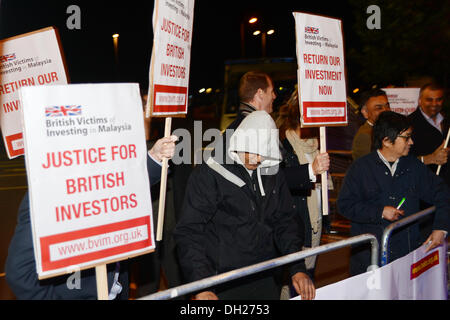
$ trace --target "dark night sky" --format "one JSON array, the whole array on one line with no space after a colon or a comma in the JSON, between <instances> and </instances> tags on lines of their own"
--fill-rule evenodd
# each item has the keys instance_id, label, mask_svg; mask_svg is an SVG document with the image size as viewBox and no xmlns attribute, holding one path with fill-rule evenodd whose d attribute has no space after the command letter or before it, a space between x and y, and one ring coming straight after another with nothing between
<instances>
[{"instance_id":1,"label":"dark night sky","mask_svg":"<svg viewBox=\"0 0 450 320\"><path fill-rule=\"evenodd\" d=\"M148 73L152 44L152 25L153 1L130 0L121 2L102 1L50 0L33 1L29 0L1 0L2 5L0 38L12 36L52 25L58 27L66 59L71 83L90 82L109 82L116 81L114 70L114 56L111 34L120 33L119 44L120 74L118 81L137 82L146 88L148 81ZM293 11L302 11L342 18L347 11L344 30L351 28L351 16L345 4L331 5L324 2L306 5L299 1L280 0L276 1L231 0L223 1L197 0L195 4L193 36L191 63L190 90L197 90L202 87L220 87L223 81L224 60L241 58L240 39L240 22L248 20L249 16L256 15L269 26L275 29L276 33L267 40L267 55L275 57L295 57L295 37ZM81 9L81 30L67 30L66 21L70 14L66 14L66 8L72 4L77 4ZM248 28L247 33L246 56L255 58L261 56L261 41L250 34Z\"/></svg>"},{"instance_id":2,"label":"dark night sky","mask_svg":"<svg viewBox=\"0 0 450 320\"><path fill-rule=\"evenodd\" d=\"M323 15L343 19L344 41L347 69L347 85L350 90L358 86L371 85L374 78L385 85L392 81L401 86L408 73L419 70L419 74L431 70L436 74L444 74L444 85L448 84L450 78L446 75L450 69L448 62L448 20L444 17L450 13L450 6L439 0L418 0L412 4L408 1L395 0L341 0L337 1L265 0L196 0L195 5L190 77L190 91L194 92L203 87L221 88L223 81L224 60L241 58L240 37L240 24L255 14L268 27L272 27L277 31L267 39L267 57L295 57L295 23L292 12L297 11ZM153 35L152 25L153 1L131 0L124 1L82 0L1 0L0 39L31 31L52 25L59 29L71 83L102 82L139 82L145 90L148 84L148 75ZM382 12L382 30L368 32L366 7L371 4L379 4ZM66 26L67 15L66 10L71 3L81 7L81 30L68 30ZM248 58L261 57L261 40L252 36L250 26L246 34L246 52ZM119 47L120 77L116 78L112 37L113 33L120 33ZM366 32L363 38L370 47L362 48L360 32ZM361 77L361 71L367 69L365 84ZM355 53L360 57L355 61Z\"/></svg>"}]
</instances>

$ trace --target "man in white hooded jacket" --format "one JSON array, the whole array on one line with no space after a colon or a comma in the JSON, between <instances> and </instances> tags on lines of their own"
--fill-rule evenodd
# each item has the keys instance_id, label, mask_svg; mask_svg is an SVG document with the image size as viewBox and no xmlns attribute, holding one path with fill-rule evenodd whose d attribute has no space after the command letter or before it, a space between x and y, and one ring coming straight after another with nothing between
<instances>
[{"instance_id":1,"label":"man in white hooded jacket","mask_svg":"<svg viewBox=\"0 0 450 320\"><path fill-rule=\"evenodd\" d=\"M221 165L217 159L209 158L206 163L195 168L188 181L182 214L174 233L177 244L181 267L187 281L190 282L299 251L303 244L302 227L295 218L292 199L283 174L278 168L281 158L279 147L278 131L273 120L266 111L255 111L248 115L242 122L232 136L227 151L234 163ZM281 288L279 278L280 271L272 269L252 276L238 279L196 294L195 299L279 299ZM303 299L313 299L315 295L314 285L305 272L304 260L289 266L293 286Z\"/></svg>"}]
</instances>

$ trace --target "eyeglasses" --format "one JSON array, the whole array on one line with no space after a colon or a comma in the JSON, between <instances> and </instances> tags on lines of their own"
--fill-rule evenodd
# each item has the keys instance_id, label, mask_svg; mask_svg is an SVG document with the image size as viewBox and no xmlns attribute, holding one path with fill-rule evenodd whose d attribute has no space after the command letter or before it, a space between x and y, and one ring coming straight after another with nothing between
<instances>
[{"instance_id":1,"label":"eyeglasses","mask_svg":"<svg viewBox=\"0 0 450 320\"><path fill-rule=\"evenodd\" d=\"M406 142L410 140L412 140L412 136L411 135L407 135L403 136L404 135L399 135L396 137L399 137L404 138Z\"/></svg>"}]
</instances>

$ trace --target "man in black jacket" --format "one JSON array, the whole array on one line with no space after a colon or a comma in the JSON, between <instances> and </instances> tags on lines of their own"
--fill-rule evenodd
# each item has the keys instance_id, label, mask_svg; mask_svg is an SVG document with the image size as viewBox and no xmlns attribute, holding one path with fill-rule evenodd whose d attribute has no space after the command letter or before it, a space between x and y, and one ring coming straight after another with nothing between
<instances>
[{"instance_id":1,"label":"man in black jacket","mask_svg":"<svg viewBox=\"0 0 450 320\"><path fill-rule=\"evenodd\" d=\"M432 83L428 83L421 88L419 95L418 106L416 110L408 116L414 129L412 137L414 144L411 148L411 153L416 156L424 163L436 174L438 165L442 165L440 175L450 187L450 169L448 163L448 158L449 148L444 148L444 141L447 135L449 128L449 121L441 113L444 100L444 90L442 86Z\"/></svg>"},{"instance_id":2,"label":"man in black jacket","mask_svg":"<svg viewBox=\"0 0 450 320\"><path fill-rule=\"evenodd\" d=\"M240 104L237 118L229 125L220 141L224 158L223 163L228 163L232 162L227 156L226 150L230 137L246 116L255 111L263 110L270 114L273 110L273 102L276 97L274 90L273 82L269 75L263 72L249 71L241 77L239 85L239 92ZM312 164L307 164L296 167L285 167L281 169L284 171L289 188L312 189L311 182L316 182L316 176L321 174L329 169L330 162L328 153L320 153L314 160Z\"/></svg>"},{"instance_id":3,"label":"man in black jacket","mask_svg":"<svg viewBox=\"0 0 450 320\"><path fill-rule=\"evenodd\" d=\"M449 119L445 119L441 113L444 100L444 89L441 85L434 83L427 83L420 90L417 109L408 116L414 129L412 137L414 144L411 148L411 153L424 163L436 175L438 166L442 166L438 175L443 178L449 187L450 185L450 167L448 163L448 156L449 148L444 148L444 141L448 133L449 127ZM425 239L430 232L432 227L432 216L422 219L420 226L422 237ZM420 209L425 209L431 206L429 203L423 202Z\"/></svg>"},{"instance_id":4,"label":"man in black jacket","mask_svg":"<svg viewBox=\"0 0 450 320\"><path fill-rule=\"evenodd\" d=\"M244 119L232 136L227 152L233 163L220 164L211 157L205 163L195 168L188 181L182 215L173 234L177 243L180 264L186 279L190 282L299 251L303 245L303 229L296 222L292 199L283 173L277 169L281 159L278 132L272 118L264 111L254 111ZM281 289L272 269L250 277L237 280L197 294L195 299L279 299ZM303 299L314 299L316 289L305 272L304 260L290 267L292 282L297 293L301 294Z\"/></svg>"},{"instance_id":5,"label":"man in black jacket","mask_svg":"<svg viewBox=\"0 0 450 320\"><path fill-rule=\"evenodd\" d=\"M18 216L18 221L14 235L10 243L5 269L7 282L17 299L56 300L56 299L75 300L97 299L96 275L94 268L81 271L78 285L75 280L71 280L72 275L66 275L43 280L39 280L37 275L32 236L28 193L26 193L20 205ZM148 152L147 167L150 183L154 184L159 182L161 174L161 162L163 158L170 158L174 155L176 136L160 138ZM127 261L118 264L108 264L107 269L109 295L110 299L128 299L128 282Z\"/></svg>"}]
</instances>

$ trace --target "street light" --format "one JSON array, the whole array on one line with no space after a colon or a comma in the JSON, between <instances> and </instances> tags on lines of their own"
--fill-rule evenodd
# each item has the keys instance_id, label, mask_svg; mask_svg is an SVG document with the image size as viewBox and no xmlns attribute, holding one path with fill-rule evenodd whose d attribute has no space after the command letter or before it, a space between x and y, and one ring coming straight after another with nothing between
<instances>
[{"instance_id":1,"label":"street light","mask_svg":"<svg viewBox=\"0 0 450 320\"><path fill-rule=\"evenodd\" d=\"M116 73L116 77L118 80L119 70L119 64L118 49L118 45L119 35L120 34L116 33L112 35L114 48L115 62Z\"/></svg>"},{"instance_id":2,"label":"street light","mask_svg":"<svg viewBox=\"0 0 450 320\"><path fill-rule=\"evenodd\" d=\"M242 21L240 25L241 46L241 56L244 57L245 57L245 23ZM259 18L255 17L251 17L248 21L249 24L253 24L257 22Z\"/></svg>"},{"instance_id":3,"label":"street light","mask_svg":"<svg viewBox=\"0 0 450 320\"><path fill-rule=\"evenodd\" d=\"M261 34L261 39L262 53L262 57L265 57L266 55L266 35L271 35L276 31L273 29L271 29L265 32L261 32L260 30L257 30L254 32L253 33L254 36L259 36L257 35Z\"/></svg>"}]
</instances>

